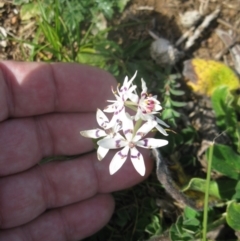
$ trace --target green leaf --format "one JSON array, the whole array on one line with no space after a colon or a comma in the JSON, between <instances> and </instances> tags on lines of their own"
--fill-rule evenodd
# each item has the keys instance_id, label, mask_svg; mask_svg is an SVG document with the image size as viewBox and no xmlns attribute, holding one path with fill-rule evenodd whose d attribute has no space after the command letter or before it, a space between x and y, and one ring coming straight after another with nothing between
<instances>
[{"instance_id":1,"label":"green leaf","mask_svg":"<svg viewBox=\"0 0 240 241\"><path fill-rule=\"evenodd\" d=\"M234 198L239 198L240 192L240 181L233 180L229 179L218 179L220 180L215 180L210 182L209 189L209 195L223 200L230 200ZM197 178L192 178L186 187L184 187L183 191L191 190L198 191L204 193L205 193L206 180L205 179Z\"/></svg>"},{"instance_id":2,"label":"green leaf","mask_svg":"<svg viewBox=\"0 0 240 241\"><path fill-rule=\"evenodd\" d=\"M176 118L178 118L182 115L180 113L174 110L172 110L173 116Z\"/></svg>"},{"instance_id":3,"label":"green leaf","mask_svg":"<svg viewBox=\"0 0 240 241\"><path fill-rule=\"evenodd\" d=\"M166 110L167 109L169 108L170 109L172 105L171 104L171 99L170 98L166 98L164 102L164 106Z\"/></svg>"},{"instance_id":4,"label":"green leaf","mask_svg":"<svg viewBox=\"0 0 240 241\"><path fill-rule=\"evenodd\" d=\"M170 93L173 95L177 96L181 96L185 94L185 92L181 90L178 90L170 88Z\"/></svg>"},{"instance_id":5,"label":"green leaf","mask_svg":"<svg viewBox=\"0 0 240 241\"><path fill-rule=\"evenodd\" d=\"M104 68L104 67L106 63L106 59L101 55L97 54L95 50L91 48L83 48L85 49L80 49L76 57L76 61L80 63L86 64L94 66L98 66L99 67Z\"/></svg>"},{"instance_id":6,"label":"green leaf","mask_svg":"<svg viewBox=\"0 0 240 241\"><path fill-rule=\"evenodd\" d=\"M27 3L29 3L29 0L14 0L13 3L15 5L21 5Z\"/></svg>"},{"instance_id":7,"label":"green leaf","mask_svg":"<svg viewBox=\"0 0 240 241\"><path fill-rule=\"evenodd\" d=\"M233 201L233 202L230 203L227 208L227 214L226 219L229 226L235 230L240 230L240 203L237 203Z\"/></svg>"},{"instance_id":8,"label":"green leaf","mask_svg":"<svg viewBox=\"0 0 240 241\"><path fill-rule=\"evenodd\" d=\"M130 0L118 0L117 3L117 5L119 9L120 13L122 12L127 4Z\"/></svg>"},{"instance_id":9,"label":"green leaf","mask_svg":"<svg viewBox=\"0 0 240 241\"><path fill-rule=\"evenodd\" d=\"M150 234L152 235L156 235L161 234L162 230L162 229L159 218L159 217L155 215L151 217L151 222L146 226L145 231Z\"/></svg>"},{"instance_id":10,"label":"green leaf","mask_svg":"<svg viewBox=\"0 0 240 241\"><path fill-rule=\"evenodd\" d=\"M239 180L240 168L240 155L235 152L231 147L225 145L215 144L214 147L213 151L212 168L217 171L233 179ZM209 152L209 149L206 151Z\"/></svg>"},{"instance_id":11,"label":"green leaf","mask_svg":"<svg viewBox=\"0 0 240 241\"><path fill-rule=\"evenodd\" d=\"M192 178L188 184L183 190L183 191L192 190L199 191L203 193L205 193L206 185L206 181L205 179L197 178ZM220 198L219 190L216 182L210 182L209 189L209 195L216 196L214 197Z\"/></svg>"},{"instance_id":12,"label":"green leaf","mask_svg":"<svg viewBox=\"0 0 240 241\"><path fill-rule=\"evenodd\" d=\"M188 219L197 217L198 215L199 217L199 213L194 209L188 206L187 205L184 209L184 218Z\"/></svg>"},{"instance_id":13,"label":"green leaf","mask_svg":"<svg viewBox=\"0 0 240 241\"><path fill-rule=\"evenodd\" d=\"M164 120L169 119L174 117L173 112L173 110L171 109L165 109L162 113L162 119Z\"/></svg>"},{"instance_id":14,"label":"green leaf","mask_svg":"<svg viewBox=\"0 0 240 241\"><path fill-rule=\"evenodd\" d=\"M64 5L61 5L61 18L64 20L62 20L69 30L73 32L79 25L82 21L87 19L88 18L87 14L90 15L90 11L89 13L84 6L82 6L81 2L66 1ZM90 3L89 5L88 7L90 7ZM88 9L90 8L86 8Z\"/></svg>"},{"instance_id":15,"label":"green leaf","mask_svg":"<svg viewBox=\"0 0 240 241\"><path fill-rule=\"evenodd\" d=\"M180 117L181 114L178 112L172 109L165 109L162 114L161 116L163 120L172 119L174 119Z\"/></svg>"},{"instance_id":16,"label":"green leaf","mask_svg":"<svg viewBox=\"0 0 240 241\"><path fill-rule=\"evenodd\" d=\"M184 220L182 216L180 216L175 224L172 225L169 231L170 240L175 241L190 241L195 240L194 236L190 233L189 234L188 230L184 229L183 224Z\"/></svg>"},{"instance_id":17,"label":"green leaf","mask_svg":"<svg viewBox=\"0 0 240 241\"><path fill-rule=\"evenodd\" d=\"M233 103L235 98L231 92L230 91L228 86L221 86L217 88L213 91L212 98L212 105L215 112L218 127L223 131L226 131L227 133L231 138L234 145L238 152L240 152L240 124L238 123L238 119L236 113L236 111L233 105Z\"/></svg>"},{"instance_id":18,"label":"green leaf","mask_svg":"<svg viewBox=\"0 0 240 241\"><path fill-rule=\"evenodd\" d=\"M240 197L240 181L238 181L235 186L234 184L231 186L226 187L231 190L232 189L234 189L234 193L235 192L231 199L233 200L237 200L238 199L239 201Z\"/></svg>"},{"instance_id":19,"label":"green leaf","mask_svg":"<svg viewBox=\"0 0 240 241\"><path fill-rule=\"evenodd\" d=\"M182 107L186 106L186 103L184 102L175 101L171 100L171 104L176 107Z\"/></svg>"},{"instance_id":20,"label":"green leaf","mask_svg":"<svg viewBox=\"0 0 240 241\"><path fill-rule=\"evenodd\" d=\"M187 227L189 229L194 229L194 226L197 227L199 226L200 222L198 219L194 218L189 218L191 219L184 220L183 225Z\"/></svg>"},{"instance_id":21,"label":"green leaf","mask_svg":"<svg viewBox=\"0 0 240 241\"><path fill-rule=\"evenodd\" d=\"M38 4L36 3L27 3L29 4L25 4L21 7L20 12L20 17L22 21L25 21L37 16L38 15L40 14L40 10Z\"/></svg>"},{"instance_id":22,"label":"green leaf","mask_svg":"<svg viewBox=\"0 0 240 241\"><path fill-rule=\"evenodd\" d=\"M240 181L238 181L230 179L222 178L224 179L220 179L216 180L219 190L219 194L221 198L221 199L228 200L239 199L240 195Z\"/></svg>"},{"instance_id":23,"label":"green leaf","mask_svg":"<svg viewBox=\"0 0 240 241\"><path fill-rule=\"evenodd\" d=\"M180 133L178 134L181 135L185 145L192 145L192 144L197 137L197 133L195 129L191 126L187 126L186 128L182 129Z\"/></svg>"}]
</instances>

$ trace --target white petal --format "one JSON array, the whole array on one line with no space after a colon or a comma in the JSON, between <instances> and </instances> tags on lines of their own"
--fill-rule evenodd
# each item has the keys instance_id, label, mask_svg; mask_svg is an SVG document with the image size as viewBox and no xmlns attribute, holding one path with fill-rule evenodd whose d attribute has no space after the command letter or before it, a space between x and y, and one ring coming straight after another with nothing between
<instances>
[{"instance_id":1,"label":"white petal","mask_svg":"<svg viewBox=\"0 0 240 241\"><path fill-rule=\"evenodd\" d=\"M142 138L157 125L157 122L155 121L149 120L141 126L136 133L136 134L133 139L134 142L140 140Z\"/></svg>"},{"instance_id":2,"label":"white petal","mask_svg":"<svg viewBox=\"0 0 240 241\"><path fill-rule=\"evenodd\" d=\"M127 85L126 85L129 90L129 88L135 78L137 74L137 71L136 71L132 78L128 81Z\"/></svg>"},{"instance_id":3,"label":"white petal","mask_svg":"<svg viewBox=\"0 0 240 241\"><path fill-rule=\"evenodd\" d=\"M105 129L106 129L106 127L109 123L109 121L106 115L99 109L97 109L97 115L96 113L97 121L99 125L100 126Z\"/></svg>"},{"instance_id":4,"label":"white petal","mask_svg":"<svg viewBox=\"0 0 240 241\"><path fill-rule=\"evenodd\" d=\"M127 146L120 151L115 154L110 164L109 169L111 175L112 175L120 169L124 163L126 161L129 149L129 147Z\"/></svg>"},{"instance_id":5,"label":"white petal","mask_svg":"<svg viewBox=\"0 0 240 241\"><path fill-rule=\"evenodd\" d=\"M136 90L137 86L136 85L132 85L128 90L129 94L130 93Z\"/></svg>"},{"instance_id":6,"label":"white petal","mask_svg":"<svg viewBox=\"0 0 240 241\"><path fill-rule=\"evenodd\" d=\"M160 104L155 104L155 108L154 109L156 112L162 110L162 108Z\"/></svg>"},{"instance_id":7,"label":"white petal","mask_svg":"<svg viewBox=\"0 0 240 241\"><path fill-rule=\"evenodd\" d=\"M133 103L138 103L139 98L137 94L135 94L131 93L131 95L129 92L128 97Z\"/></svg>"},{"instance_id":8,"label":"white petal","mask_svg":"<svg viewBox=\"0 0 240 241\"><path fill-rule=\"evenodd\" d=\"M125 139L124 139L118 132L114 138L106 138L98 141L97 144L102 147L108 149L116 149L120 148L124 146L126 146L127 143Z\"/></svg>"},{"instance_id":9,"label":"white petal","mask_svg":"<svg viewBox=\"0 0 240 241\"><path fill-rule=\"evenodd\" d=\"M100 146L99 145L97 152L97 157L100 162L106 155L108 153L109 149L104 148Z\"/></svg>"},{"instance_id":10,"label":"white petal","mask_svg":"<svg viewBox=\"0 0 240 241\"><path fill-rule=\"evenodd\" d=\"M147 92L146 82L142 79L141 78L142 86L142 93L140 94L146 94Z\"/></svg>"},{"instance_id":11,"label":"white petal","mask_svg":"<svg viewBox=\"0 0 240 241\"><path fill-rule=\"evenodd\" d=\"M130 141L132 140L133 132L134 125L133 127L133 121L128 113L127 113L121 118L123 118L122 121L123 132L127 140Z\"/></svg>"},{"instance_id":12,"label":"white petal","mask_svg":"<svg viewBox=\"0 0 240 241\"><path fill-rule=\"evenodd\" d=\"M105 131L101 129L95 129L91 130L81 131L80 134L85 137L90 138L94 138L94 139L102 137L107 135Z\"/></svg>"},{"instance_id":13,"label":"white petal","mask_svg":"<svg viewBox=\"0 0 240 241\"><path fill-rule=\"evenodd\" d=\"M136 70L133 76L130 81L134 79L135 79L136 75L137 75L138 71Z\"/></svg>"},{"instance_id":14,"label":"white petal","mask_svg":"<svg viewBox=\"0 0 240 241\"><path fill-rule=\"evenodd\" d=\"M133 77L129 80L128 81L128 77L125 77L122 87L118 91L119 96L121 96L121 98L125 101L129 98L132 92L135 91L136 87L136 85L132 85L132 83L135 77L136 77L137 71L136 71Z\"/></svg>"},{"instance_id":15,"label":"white petal","mask_svg":"<svg viewBox=\"0 0 240 241\"><path fill-rule=\"evenodd\" d=\"M168 127L170 126L168 125L163 121L160 119L156 117L156 122L157 120L158 124Z\"/></svg>"},{"instance_id":16,"label":"white petal","mask_svg":"<svg viewBox=\"0 0 240 241\"><path fill-rule=\"evenodd\" d=\"M168 136L168 135L164 128L163 128L159 125L157 125L156 128L159 132L166 136Z\"/></svg>"},{"instance_id":17,"label":"white petal","mask_svg":"<svg viewBox=\"0 0 240 241\"><path fill-rule=\"evenodd\" d=\"M117 120L115 125L113 127L113 131L114 133L118 133L122 128L122 122L121 121Z\"/></svg>"},{"instance_id":18,"label":"white petal","mask_svg":"<svg viewBox=\"0 0 240 241\"><path fill-rule=\"evenodd\" d=\"M117 111L114 112L113 116L108 125L107 128L111 128L117 125L119 125L120 129L122 129L122 118L125 117L125 106L121 106L123 107Z\"/></svg>"},{"instance_id":19,"label":"white petal","mask_svg":"<svg viewBox=\"0 0 240 241\"><path fill-rule=\"evenodd\" d=\"M150 138L146 138L143 140L141 140L137 142L135 142L136 145L143 148L150 149L156 148L164 146L168 144L168 141L166 140L160 139Z\"/></svg>"},{"instance_id":20,"label":"white petal","mask_svg":"<svg viewBox=\"0 0 240 241\"><path fill-rule=\"evenodd\" d=\"M124 102L123 102L119 103L119 104L115 110L114 114L115 116L119 116L123 114L125 115L125 109Z\"/></svg>"},{"instance_id":21,"label":"white petal","mask_svg":"<svg viewBox=\"0 0 240 241\"><path fill-rule=\"evenodd\" d=\"M134 147L130 149L131 153L131 160L133 164L134 167L138 173L142 176L146 175L145 174L145 165L144 160L142 154L137 150L138 149Z\"/></svg>"},{"instance_id":22,"label":"white petal","mask_svg":"<svg viewBox=\"0 0 240 241\"><path fill-rule=\"evenodd\" d=\"M116 110L115 105L115 103L111 104L107 106L104 108L104 112L110 113L115 111Z\"/></svg>"},{"instance_id":23,"label":"white petal","mask_svg":"<svg viewBox=\"0 0 240 241\"><path fill-rule=\"evenodd\" d=\"M135 85L131 86L128 90L126 90L124 94L123 92L123 97L122 95L124 101L126 101L128 99L133 100L134 103L137 103L134 101L136 101L138 97L137 95L132 93L134 90L135 92L135 90L137 86Z\"/></svg>"},{"instance_id":24,"label":"white petal","mask_svg":"<svg viewBox=\"0 0 240 241\"><path fill-rule=\"evenodd\" d=\"M124 79L124 81L121 88L124 86L126 86L128 82L128 77L127 75Z\"/></svg>"}]
</instances>

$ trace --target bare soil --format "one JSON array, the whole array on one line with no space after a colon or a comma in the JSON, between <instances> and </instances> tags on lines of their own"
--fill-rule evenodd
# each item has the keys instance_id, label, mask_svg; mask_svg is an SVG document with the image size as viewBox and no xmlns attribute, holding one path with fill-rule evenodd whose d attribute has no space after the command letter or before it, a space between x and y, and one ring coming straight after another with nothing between
<instances>
[{"instance_id":1,"label":"bare soil","mask_svg":"<svg viewBox=\"0 0 240 241\"><path fill-rule=\"evenodd\" d=\"M202 14L203 18L218 8L220 9L220 13L218 17L211 22L210 26L203 31L199 39L198 38L193 47L189 49L187 54L189 58L194 57L209 59L216 59L216 57L225 47L224 45L215 32L216 29L221 29L225 31L232 31L235 37L235 41L239 42L240 10L240 1L238 0L187 0L132 0L130 5L123 14L122 19L143 20L148 19L152 19L152 25L147 27L144 31L141 27L135 28L135 32L131 33L131 37L135 39L141 37L148 37L148 31L151 30L159 36L168 39L173 44L188 30L182 26L180 19L180 14L183 14L188 11L197 10L201 12L201 4L205 2L206 4L205 8Z\"/></svg>"},{"instance_id":2,"label":"bare soil","mask_svg":"<svg viewBox=\"0 0 240 241\"><path fill-rule=\"evenodd\" d=\"M216 8L220 8L220 13L216 20L212 21L210 26L204 30L200 37L196 42L194 46L188 50L187 54L188 58L195 57L213 59L225 48L225 46L216 34L215 30L218 28L228 31L232 31L235 36L235 42L239 41L240 9L240 0L154 0L131 0L123 13L119 19L115 20L119 22L138 21L151 20L149 25L147 25L130 28L128 33L128 40L143 38L149 38L149 30L153 31L156 35L166 38L173 44L187 31L182 25L180 21L180 15L191 10L199 10L205 1L206 5L203 15L205 16L213 12ZM7 59L22 60L26 59L26 55L22 51L26 51L26 49L21 49L18 41L11 39L14 38L27 40L33 36L35 27L33 27L31 22L21 22L19 14L19 7L12 4L11 1L5 0L0 0L0 27L5 30L8 36L7 40L0 42L0 59ZM0 40L3 39L2 32L0 30ZM231 65L231 61L229 59L229 65ZM226 59L225 55L222 59Z\"/></svg>"}]
</instances>

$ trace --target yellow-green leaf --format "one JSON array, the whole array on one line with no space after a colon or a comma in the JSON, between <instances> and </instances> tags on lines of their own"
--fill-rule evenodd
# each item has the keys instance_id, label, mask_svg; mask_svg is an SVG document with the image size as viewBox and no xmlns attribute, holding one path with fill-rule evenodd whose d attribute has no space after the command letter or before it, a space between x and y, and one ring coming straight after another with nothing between
<instances>
[{"instance_id":1,"label":"yellow-green leaf","mask_svg":"<svg viewBox=\"0 0 240 241\"><path fill-rule=\"evenodd\" d=\"M183 74L188 81L188 86L192 87L193 91L203 95L211 96L215 88L226 84L229 88L231 90L239 88L239 80L236 74L229 67L222 63L217 61L212 60L196 59L188 60L184 62L184 67Z\"/></svg>"}]
</instances>

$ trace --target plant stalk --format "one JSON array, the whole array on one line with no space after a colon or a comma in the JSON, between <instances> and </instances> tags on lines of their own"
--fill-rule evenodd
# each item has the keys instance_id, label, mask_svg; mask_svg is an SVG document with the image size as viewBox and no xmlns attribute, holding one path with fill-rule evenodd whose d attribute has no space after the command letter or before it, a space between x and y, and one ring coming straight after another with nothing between
<instances>
[{"instance_id":1,"label":"plant stalk","mask_svg":"<svg viewBox=\"0 0 240 241\"><path fill-rule=\"evenodd\" d=\"M209 194L209 190L211 174L211 170L212 162L213 153L214 141L209 148L208 165L207 169L206 186L205 192L204 205L203 222L203 239L201 240L206 241L207 239L207 231L208 213L208 208Z\"/></svg>"}]
</instances>

